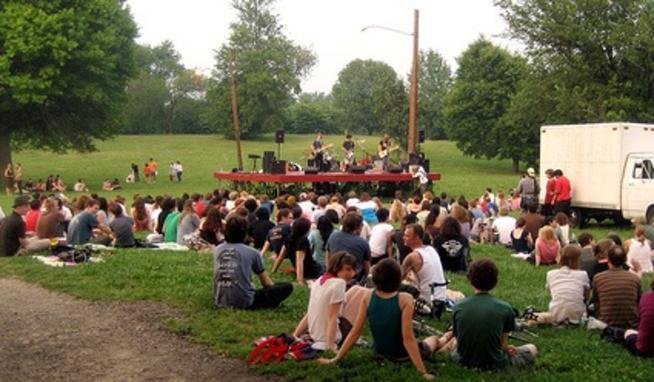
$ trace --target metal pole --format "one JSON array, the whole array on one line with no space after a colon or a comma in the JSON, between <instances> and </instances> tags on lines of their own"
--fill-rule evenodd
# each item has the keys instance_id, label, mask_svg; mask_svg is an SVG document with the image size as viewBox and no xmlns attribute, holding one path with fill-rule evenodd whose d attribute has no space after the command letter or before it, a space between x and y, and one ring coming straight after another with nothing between
<instances>
[{"instance_id":1,"label":"metal pole","mask_svg":"<svg viewBox=\"0 0 654 382\"><path fill-rule=\"evenodd\" d=\"M234 62L233 52L230 50L228 54L229 66L230 73L231 97L232 113L234 134L236 143L238 165L238 169L242 171L243 169L243 165L241 145L240 136L240 129L238 115L238 111L236 89Z\"/></svg>"},{"instance_id":2,"label":"metal pole","mask_svg":"<svg viewBox=\"0 0 654 382\"><path fill-rule=\"evenodd\" d=\"M413 61L412 65L411 78L409 102L409 108L408 145L407 150L409 154L416 153L417 129L417 118L418 96L418 83L419 61L419 11L415 8L414 13L413 51Z\"/></svg>"}]
</instances>

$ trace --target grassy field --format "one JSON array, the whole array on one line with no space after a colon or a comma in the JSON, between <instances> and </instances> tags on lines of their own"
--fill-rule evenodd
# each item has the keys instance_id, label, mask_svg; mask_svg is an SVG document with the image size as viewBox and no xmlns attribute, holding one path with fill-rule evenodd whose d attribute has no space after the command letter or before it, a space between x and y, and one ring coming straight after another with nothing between
<instances>
[{"instance_id":1,"label":"grassy field","mask_svg":"<svg viewBox=\"0 0 654 382\"><path fill-rule=\"evenodd\" d=\"M171 330L210 346L219 354L244 359L251 347L251 341L261 336L292 331L306 308L309 289L297 286L291 298L275 311L255 312L217 310L212 307L212 264L210 255L193 253L153 252L141 250L120 250L101 263L63 269L46 267L28 258L0 258L0 277L17 277L50 288L91 300L158 301L176 307L186 314L184 318L167 322ZM71 184L75 178L85 178L96 193L103 178L126 177L131 162L142 164L151 156L160 162L162 175L156 184L129 184L120 194L179 194L183 192L208 191L219 185L211 176L214 170L230 169L236 165L234 143L210 136L122 136L112 141L99 143L97 153L57 155L35 151L17 153L13 159L24 164L26 177L45 178L49 174L60 174ZM533 330L540 336L533 341L542 349L537 363L532 369L491 373L479 373L459 367L443 355L428 363L428 367L440 380L571 381L649 381L654 373L654 361L633 358L619 347L601 341L598 334L578 329L540 328ZM424 147L434 170L442 173L443 181L438 183L437 190L457 195L478 196L486 186L504 190L516 185L518 177L510 173L510 162L467 159L450 142L428 142ZM291 379L324 380L377 380L402 381L419 377L410 365L374 362L369 349L356 349L338 366L319 366L312 362L287 361L279 365L255 368L258 372L279 374ZM510 258L508 251L497 246L477 245L472 248L473 257L492 257L500 267L500 282L495 294L522 310L530 304L545 310L550 297L544 288L547 267L535 268L525 262ZM312 136L288 136L281 155L287 159L299 161ZM166 180L167 162L178 159L185 165L184 180L180 185ZM244 154L277 149L270 139L244 143ZM598 238L615 229L624 238L629 236L629 229L595 225L590 229ZM470 295L472 291L462 275L448 275L452 282L451 287ZM10 205L10 198L2 196L0 202L6 212ZM443 320L432 325L443 330L449 318L448 313ZM275 281L292 281L289 275L275 274ZM367 138L368 150L373 151L376 139ZM327 137L327 142L340 142L340 137ZM646 277L642 285L649 285L652 277Z\"/></svg>"}]
</instances>

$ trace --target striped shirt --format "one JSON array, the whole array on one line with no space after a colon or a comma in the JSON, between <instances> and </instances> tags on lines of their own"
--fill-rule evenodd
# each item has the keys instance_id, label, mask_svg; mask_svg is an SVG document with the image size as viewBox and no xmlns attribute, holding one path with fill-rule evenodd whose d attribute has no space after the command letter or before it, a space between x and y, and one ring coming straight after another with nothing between
<instances>
[{"instance_id":1,"label":"striped shirt","mask_svg":"<svg viewBox=\"0 0 654 382\"><path fill-rule=\"evenodd\" d=\"M625 328L636 328L638 324L638 305L641 292L640 279L634 274L622 269L614 268L596 275L593 280L594 288L594 292L597 297L599 307L596 306L596 311L600 320L610 325Z\"/></svg>"}]
</instances>

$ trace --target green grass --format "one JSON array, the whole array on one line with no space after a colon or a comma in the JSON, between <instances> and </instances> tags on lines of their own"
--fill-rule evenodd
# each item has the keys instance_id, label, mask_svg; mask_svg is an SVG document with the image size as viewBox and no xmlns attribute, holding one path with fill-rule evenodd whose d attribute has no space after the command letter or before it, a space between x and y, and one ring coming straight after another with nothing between
<instances>
[{"instance_id":1,"label":"green grass","mask_svg":"<svg viewBox=\"0 0 654 382\"><path fill-rule=\"evenodd\" d=\"M140 250L122 250L101 263L70 268L49 268L27 257L0 259L0 277L16 277L86 299L134 301L143 300L159 301L180 309L186 314L184 318L167 322L171 329L210 346L222 355L244 359L250 349L252 340L261 336L292 331L306 308L309 290L305 287L296 287L292 297L277 310L253 312L215 309L212 305L212 261L210 255L193 253L165 252L152 252ZM583 329L538 328L534 330L540 336L534 340L542 351L536 365L532 369L489 373L479 373L461 368L442 355L429 362L429 369L437 372L440 380L499 380L522 381L528 379L578 381L585 380L647 380L654 370L654 362L630 357L624 349L601 341L597 333L590 333ZM319 366L312 362L287 361L279 365L259 367L257 371L265 373L276 373L292 379L325 380L407 380L418 376L410 365L380 364L373 360L370 349L355 349L339 366ZM473 248L473 257L490 256L499 264L501 281L494 294L510 302L519 310L531 304L544 310L550 298L544 288L545 277L548 267L535 268L525 262L510 258L508 251L497 246L479 245ZM449 275L452 282L451 288L469 294L473 292L462 275ZM449 317L448 313L444 320L432 322L435 327L443 330ZM289 275L275 275L276 280L292 281ZM647 277L642 284L648 285L652 277Z\"/></svg>"},{"instance_id":2,"label":"green grass","mask_svg":"<svg viewBox=\"0 0 654 382\"><path fill-rule=\"evenodd\" d=\"M220 185L212 176L216 170L230 170L237 166L235 142L214 136L179 135L163 136L119 136L112 140L98 143L98 151L84 154L71 152L63 155L34 150L27 150L13 154L13 161L23 163L25 179L45 179L49 175L61 175L70 188L78 178L84 178L92 192L98 192L103 195L164 194L179 195L185 192L208 192ZM486 160L476 160L462 155L452 142L442 141L431 141L423 144L423 150L431 161L431 170L442 174L442 180L436 183L435 190L457 196L463 194L470 198L480 196L486 186L505 191L517 185L519 177L512 173L510 161ZM137 163L142 172L143 165L152 156L159 162L159 180L154 184L143 183L123 184L124 189L116 192L100 192L103 179L107 178L124 180L129 171L131 163ZM308 135L287 135L281 154L282 158L306 164L305 156L313 137ZM261 155L265 150L278 151L271 135L255 141L245 141L242 145L244 168L250 170L253 163L247 159L247 154L254 153ZM173 160L180 160L184 166L183 183L168 182L168 164ZM354 137L366 139L365 149L373 154L379 137ZM339 136L326 136L325 141L339 147L343 138ZM0 203L7 211L11 199L1 195ZM259 169L262 163L258 160Z\"/></svg>"},{"instance_id":3,"label":"green grass","mask_svg":"<svg viewBox=\"0 0 654 382\"><path fill-rule=\"evenodd\" d=\"M278 310L257 312L217 310L212 307L212 260L207 254L121 250L102 263L69 268L49 268L29 258L0 258L0 277L16 277L53 289L91 300L158 301L180 309L186 317L167 322L172 330L212 347L217 353L243 360L251 348L251 341L261 336L292 331L306 308L309 290L301 286ZM14 154L14 161L24 163L25 177L44 178L49 174L61 174L70 186L78 178L85 178L93 191L98 192L103 178L125 178L131 162L141 165L151 156L160 162L160 180L155 184L128 184L123 191L100 195L164 194L179 195L184 192L209 191L220 185L212 178L213 171L230 169L236 165L234 143L214 136L120 136L113 140L98 143L99 152L87 154L72 153L61 155L31 150ZM493 373L479 373L461 368L444 356L438 357L427 366L437 373L440 380L574 381L601 380L651 380L654 364L651 360L634 359L621 348L600 341L597 334L580 329L539 328L535 330L540 337L534 340L542 350L536 366L528 370ZM486 186L500 191L516 186L519 177L511 173L509 161L479 160L463 157L452 142L428 142L423 147L434 171L443 174L435 189L453 195L465 194L468 198L479 196ZM280 365L256 368L259 372L280 374L291 379L324 380L407 380L419 377L410 365L381 364L374 362L369 349L355 349L340 365L320 367L312 362L285 362ZM479 244L473 248L473 257L490 256L499 264L501 281L495 293L521 310L529 304L546 309L550 297L544 288L546 267L536 268L524 262L510 258L507 249ZM312 136L289 135L282 151L283 158L301 162ZM271 136L257 141L243 142L243 153L261 153L265 150L277 150ZM184 181L180 184L167 181L167 162L179 159L184 165ZM588 228L599 239L611 231L617 231L623 239L629 237L632 229L603 224ZM451 274L452 288L468 294L472 292L463 276ZM378 137L367 137L366 150L374 152ZM1 195L0 202L5 211L9 210L11 198ZM292 281L289 275L274 275L275 280ZM327 142L340 143L342 137L326 137ZM443 322L434 322L434 326L443 330L447 316ZM652 277L647 277L642 284L648 286ZM250 169L250 162L245 160L245 168Z\"/></svg>"}]
</instances>

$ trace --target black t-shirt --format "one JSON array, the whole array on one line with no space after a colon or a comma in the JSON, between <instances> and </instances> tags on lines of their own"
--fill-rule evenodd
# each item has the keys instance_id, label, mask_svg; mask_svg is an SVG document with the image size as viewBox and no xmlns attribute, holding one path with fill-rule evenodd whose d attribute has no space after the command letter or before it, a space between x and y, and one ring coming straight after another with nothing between
<instances>
[{"instance_id":1,"label":"black t-shirt","mask_svg":"<svg viewBox=\"0 0 654 382\"><path fill-rule=\"evenodd\" d=\"M344 149L349 151L354 149L355 145L354 142L350 141L344 141L343 146Z\"/></svg>"},{"instance_id":2,"label":"black t-shirt","mask_svg":"<svg viewBox=\"0 0 654 382\"><path fill-rule=\"evenodd\" d=\"M254 243L254 247L257 249L261 249L265 242L269 232L275 225L271 221L267 220L256 220L250 227L250 234L253 239Z\"/></svg>"},{"instance_id":3,"label":"black t-shirt","mask_svg":"<svg viewBox=\"0 0 654 382\"><path fill-rule=\"evenodd\" d=\"M395 229L392 235L392 241L399 253L400 263L402 263L407 256L412 252L411 248L405 245L403 239L403 230L399 229Z\"/></svg>"},{"instance_id":4,"label":"black t-shirt","mask_svg":"<svg viewBox=\"0 0 654 382\"><path fill-rule=\"evenodd\" d=\"M306 236L302 239L294 241L289 241L287 244L287 255L294 267L297 267L296 260L297 251L303 251L305 255L303 263L304 266L303 271L303 277L306 279L317 279L322 273L322 267L313 259L311 246Z\"/></svg>"},{"instance_id":5,"label":"black t-shirt","mask_svg":"<svg viewBox=\"0 0 654 382\"><path fill-rule=\"evenodd\" d=\"M605 271L609 269L608 262L599 263L595 258L591 260L586 262L582 262L580 269L586 271L591 284L596 274Z\"/></svg>"},{"instance_id":6,"label":"black t-shirt","mask_svg":"<svg viewBox=\"0 0 654 382\"><path fill-rule=\"evenodd\" d=\"M467 253L469 250L469 242L464 236L450 237L445 237L442 235L438 235L433 242L433 246L438 253L444 270L458 272L467 270Z\"/></svg>"},{"instance_id":7,"label":"black t-shirt","mask_svg":"<svg viewBox=\"0 0 654 382\"><path fill-rule=\"evenodd\" d=\"M268 235L266 240L270 242L270 246L273 251L277 254L279 254L284 244L286 244L291 232L291 226L288 224L278 224L268 231Z\"/></svg>"},{"instance_id":8,"label":"black t-shirt","mask_svg":"<svg viewBox=\"0 0 654 382\"><path fill-rule=\"evenodd\" d=\"M531 234L524 228L519 238L514 237L514 232L511 233L511 246L513 250L517 253L530 253L531 249L529 246L527 238Z\"/></svg>"},{"instance_id":9,"label":"black t-shirt","mask_svg":"<svg viewBox=\"0 0 654 382\"><path fill-rule=\"evenodd\" d=\"M20 215L12 211L12 214L5 218L0 225L0 256L14 256L20 248L20 239L25 238L26 228L25 223Z\"/></svg>"}]
</instances>

